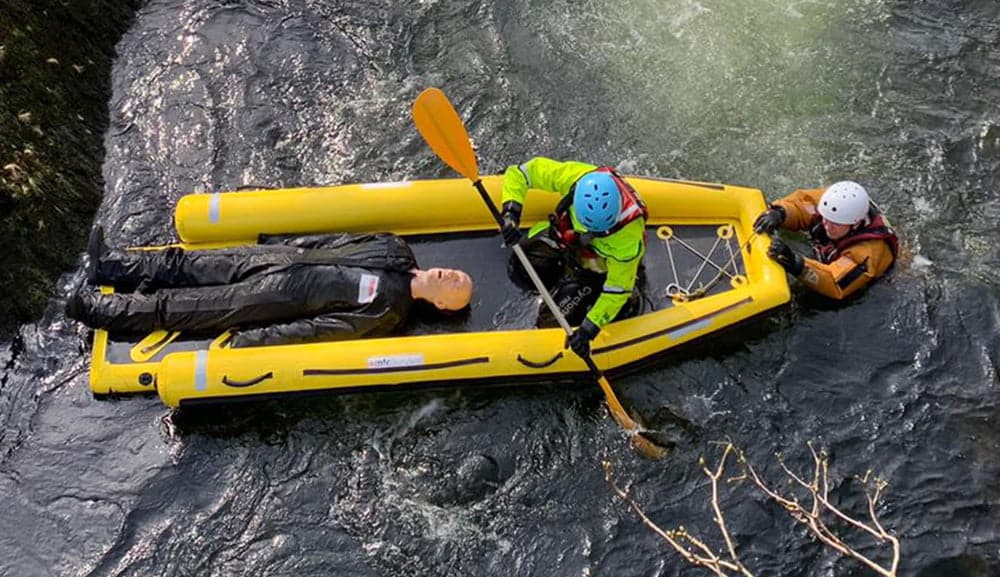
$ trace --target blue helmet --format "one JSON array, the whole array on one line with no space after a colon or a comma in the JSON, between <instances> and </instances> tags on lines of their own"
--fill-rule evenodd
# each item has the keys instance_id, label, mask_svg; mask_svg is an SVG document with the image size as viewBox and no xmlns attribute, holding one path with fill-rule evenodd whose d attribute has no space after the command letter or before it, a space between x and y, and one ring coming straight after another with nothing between
<instances>
[{"instance_id":1,"label":"blue helmet","mask_svg":"<svg viewBox=\"0 0 1000 577\"><path fill-rule=\"evenodd\" d=\"M608 231L617 221L622 203L621 193L610 173L593 171L580 178L576 184L573 204L577 219L591 232L602 233Z\"/></svg>"}]
</instances>

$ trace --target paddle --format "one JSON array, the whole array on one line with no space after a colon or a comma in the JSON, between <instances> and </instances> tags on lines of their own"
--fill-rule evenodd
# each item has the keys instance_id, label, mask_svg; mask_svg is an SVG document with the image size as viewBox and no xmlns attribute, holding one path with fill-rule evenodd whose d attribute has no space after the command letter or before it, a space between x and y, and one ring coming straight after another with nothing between
<instances>
[{"instance_id":1,"label":"paddle","mask_svg":"<svg viewBox=\"0 0 1000 577\"><path fill-rule=\"evenodd\" d=\"M445 94L437 88L428 88L419 95L412 106L412 116L419 133L442 161L471 181L490 211L498 226L502 228L502 218L495 204L487 192L479 176L476 154L472 147L464 124ZM581 356L605 394L607 405L614 419L630 434L633 445L644 456L656 459L664 456L668 450L642 434L640 425L629 416L619 401L606 377L589 354ZM516 245L512 248L543 300L567 335L572 334L572 329L547 290L520 246Z\"/></svg>"}]
</instances>

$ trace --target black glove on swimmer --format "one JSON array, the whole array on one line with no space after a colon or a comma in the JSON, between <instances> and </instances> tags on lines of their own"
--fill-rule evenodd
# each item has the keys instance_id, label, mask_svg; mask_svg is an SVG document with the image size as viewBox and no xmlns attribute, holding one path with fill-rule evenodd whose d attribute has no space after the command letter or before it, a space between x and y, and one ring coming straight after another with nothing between
<instances>
[{"instance_id":1,"label":"black glove on swimmer","mask_svg":"<svg viewBox=\"0 0 1000 577\"><path fill-rule=\"evenodd\" d=\"M777 262L790 274L797 277L801 274L804 268L804 262L803 257L797 254L781 240L776 238L772 240L768 250L768 256Z\"/></svg>"},{"instance_id":2,"label":"black glove on swimmer","mask_svg":"<svg viewBox=\"0 0 1000 577\"><path fill-rule=\"evenodd\" d=\"M786 217L786 212L784 208L773 204L769 209L760 214L755 221L753 225L754 232L759 233L772 233L782 225Z\"/></svg>"}]
</instances>

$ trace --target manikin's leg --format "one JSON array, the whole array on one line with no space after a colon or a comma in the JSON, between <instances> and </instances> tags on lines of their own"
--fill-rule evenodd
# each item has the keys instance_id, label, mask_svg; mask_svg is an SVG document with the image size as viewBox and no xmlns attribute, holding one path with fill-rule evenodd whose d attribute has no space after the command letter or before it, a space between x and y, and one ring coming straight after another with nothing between
<instances>
[{"instance_id":1,"label":"manikin's leg","mask_svg":"<svg viewBox=\"0 0 1000 577\"><path fill-rule=\"evenodd\" d=\"M284 246L235 248L186 251L178 247L152 251L112 250L100 255L92 266L91 283L114 286L118 292L151 292L162 288L225 285L239 282L258 272L278 266L286 266L292 262L295 255L295 250Z\"/></svg>"}]
</instances>

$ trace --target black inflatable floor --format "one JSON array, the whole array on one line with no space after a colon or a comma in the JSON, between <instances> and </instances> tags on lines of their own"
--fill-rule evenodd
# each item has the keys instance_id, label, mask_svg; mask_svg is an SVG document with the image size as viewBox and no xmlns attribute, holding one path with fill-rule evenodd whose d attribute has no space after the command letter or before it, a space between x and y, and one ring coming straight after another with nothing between
<instances>
[{"instance_id":1,"label":"black inflatable floor","mask_svg":"<svg viewBox=\"0 0 1000 577\"><path fill-rule=\"evenodd\" d=\"M442 318L432 311L419 311L404 332L411 334L525 329L535 327L540 307L544 306L533 290L516 285L508 274L508 263L513 256L510 250L502 246L498 232L456 237L414 237L408 239L422 268L441 267L462 269L469 273L477 284L470 311L454 318ZM737 238L724 231L720 237L720 226L691 226L655 227L647 227L647 251L644 258L645 280L642 286L644 312L673 306L675 293L688 294L692 299L732 289L733 277L746 274Z\"/></svg>"}]
</instances>

